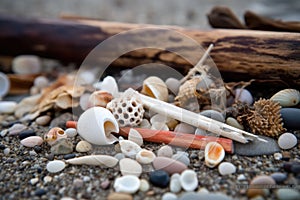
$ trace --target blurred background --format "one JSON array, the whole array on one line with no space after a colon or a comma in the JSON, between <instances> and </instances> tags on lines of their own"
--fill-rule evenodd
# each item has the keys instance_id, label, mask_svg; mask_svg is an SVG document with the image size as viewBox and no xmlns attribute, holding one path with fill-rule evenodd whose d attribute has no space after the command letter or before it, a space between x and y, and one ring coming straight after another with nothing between
<instances>
[{"instance_id":1,"label":"blurred background","mask_svg":"<svg viewBox=\"0 0 300 200\"><path fill-rule=\"evenodd\" d=\"M169 25L176 25L197 28L206 29L210 28L205 15L216 5L224 5L230 7L243 23L243 15L246 10L250 10L256 13L275 19L280 19L286 21L300 21L300 0L258 0L254 1L248 0L166 0L159 1L149 0L83 0L23 0L19 1L5 0L0 0L0 14L23 17L25 16L30 17L57 18L61 15L73 15L94 18L102 20L113 21L137 23L162 24Z\"/></svg>"}]
</instances>

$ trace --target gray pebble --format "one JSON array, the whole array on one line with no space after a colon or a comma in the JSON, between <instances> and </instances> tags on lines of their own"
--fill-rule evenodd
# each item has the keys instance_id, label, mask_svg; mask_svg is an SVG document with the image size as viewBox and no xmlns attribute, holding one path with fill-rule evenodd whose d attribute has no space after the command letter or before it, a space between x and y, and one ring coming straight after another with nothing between
<instances>
[{"instance_id":1,"label":"gray pebble","mask_svg":"<svg viewBox=\"0 0 300 200\"><path fill-rule=\"evenodd\" d=\"M173 159L177 160L177 161L181 162L187 166L189 166L190 162L190 159L187 157L189 156L187 156L183 153L177 153L173 155L172 158Z\"/></svg>"},{"instance_id":2,"label":"gray pebble","mask_svg":"<svg viewBox=\"0 0 300 200\"><path fill-rule=\"evenodd\" d=\"M276 195L279 200L298 200L300 196L300 192L296 190L287 188L281 188L276 191Z\"/></svg>"},{"instance_id":3,"label":"gray pebble","mask_svg":"<svg viewBox=\"0 0 300 200\"><path fill-rule=\"evenodd\" d=\"M225 119L222 113L219 112L214 110L205 110L199 113L200 114L207 117L224 123L225 121Z\"/></svg>"},{"instance_id":4,"label":"gray pebble","mask_svg":"<svg viewBox=\"0 0 300 200\"><path fill-rule=\"evenodd\" d=\"M231 200L232 198L225 195L221 193L202 193L190 192L186 192L188 193L184 193L179 199L180 200Z\"/></svg>"},{"instance_id":5,"label":"gray pebble","mask_svg":"<svg viewBox=\"0 0 300 200\"><path fill-rule=\"evenodd\" d=\"M73 185L74 187L78 189L82 187L84 183L82 179L76 178L75 180L74 178Z\"/></svg>"},{"instance_id":6,"label":"gray pebble","mask_svg":"<svg viewBox=\"0 0 300 200\"><path fill-rule=\"evenodd\" d=\"M271 173L271 177L274 179L277 184L284 182L287 178L287 174L278 172L276 172L272 174Z\"/></svg>"},{"instance_id":7,"label":"gray pebble","mask_svg":"<svg viewBox=\"0 0 300 200\"><path fill-rule=\"evenodd\" d=\"M164 200L177 200L177 198L176 194L169 192L168 192L164 194L163 195L161 199Z\"/></svg>"},{"instance_id":8,"label":"gray pebble","mask_svg":"<svg viewBox=\"0 0 300 200\"><path fill-rule=\"evenodd\" d=\"M63 139L59 139L56 143L54 143L51 148L51 153L53 153L55 155L68 154L73 152L73 145L71 141L66 138L61 138Z\"/></svg>"},{"instance_id":9,"label":"gray pebble","mask_svg":"<svg viewBox=\"0 0 300 200\"><path fill-rule=\"evenodd\" d=\"M8 155L10 152L10 148L5 148L3 151L4 155Z\"/></svg>"},{"instance_id":10,"label":"gray pebble","mask_svg":"<svg viewBox=\"0 0 300 200\"><path fill-rule=\"evenodd\" d=\"M288 129L299 130L300 128L300 118L297 116L300 116L300 109L294 108L282 108L280 111L281 117L283 120L284 127Z\"/></svg>"}]
</instances>

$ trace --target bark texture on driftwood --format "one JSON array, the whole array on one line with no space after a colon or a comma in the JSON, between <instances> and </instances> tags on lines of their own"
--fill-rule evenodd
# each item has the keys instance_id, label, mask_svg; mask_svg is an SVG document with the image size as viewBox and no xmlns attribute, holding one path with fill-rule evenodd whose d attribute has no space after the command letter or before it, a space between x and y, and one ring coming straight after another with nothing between
<instances>
[{"instance_id":1,"label":"bark texture on driftwood","mask_svg":"<svg viewBox=\"0 0 300 200\"><path fill-rule=\"evenodd\" d=\"M207 31L187 29L179 27L154 26L160 28L166 28L174 30L195 40L205 48L212 42L215 46L211 53L211 56L224 78L228 78L235 81L240 80L259 79L282 80L291 86L300 85L300 34L283 32L279 33L275 32L244 30L213 30ZM121 32L140 28L153 27L153 25L145 25L105 22L89 20L52 20L38 19L32 20L0 17L0 54L5 55L34 54L44 57L54 58L63 61L81 63L91 50L101 42ZM164 29L153 31L146 30L141 30L137 33L133 32L128 39L128 44L132 44L135 46L142 47L145 40L153 39L153 46L156 47L162 44L168 48L163 49L149 48L143 48L126 53L114 61L111 66L124 67L133 67L145 63L161 62L180 70L185 70L202 57L200 53L184 39L175 37ZM116 49L122 48L122 43L116 42L114 48L108 48L97 58L104 60L112 55ZM184 49L185 59L171 51L179 51ZM187 62L190 58L193 62Z\"/></svg>"}]
</instances>

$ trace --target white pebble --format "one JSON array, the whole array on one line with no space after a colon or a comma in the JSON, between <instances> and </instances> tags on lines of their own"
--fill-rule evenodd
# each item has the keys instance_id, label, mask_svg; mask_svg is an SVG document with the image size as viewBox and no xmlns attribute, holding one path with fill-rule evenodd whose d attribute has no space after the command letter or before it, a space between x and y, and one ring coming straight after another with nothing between
<instances>
[{"instance_id":1,"label":"white pebble","mask_svg":"<svg viewBox=\"0 0 300 200\"><path fill-rule=\"evenodd\" d=\"M33 150L31 151L29 151L29 155L32 156L36 156L38 154Z\"/></svg>"},{"instance_id":2,"label":"white pebble","mask_svg":"<svg viewBox=\"0 0 300 200\"><path fill-rule=\"evenodd\" d=\"M48 162L47 166L46 167L47 171L51 173L56 173L62 171L65 167L65 163L63 161L59 160L56 160Z\"/></svg>"},{"instance_id":3,"label":"white pebble","mask_svg":"<svg viewBox=\"0 0 300 200\"><path fill-rule=\"evenodd\" d=\"M119 141L119 142L122 153L126 156L133 158L135 158L136 154L140 151L142 150L140 146L133 142L128 140L123 140Z\"/></svg>"},{"instance_id":4,"label":"white pebble","mask_svg":"<svg viewBox=\"0 0 300 200\"><path fill-rule=\"evenodd\" d=\"M85 141L81 141L77 143L76 148L75 148L77 152L79 152L84 153L89 151L92 150L92 145L89 143Z\"/></svg>"},{"instance_id":5,"label":"white pebble","mask_svg":"<svg viewBox=\"0 0 300 200\"><path fill-rule=\"evenodd\" d=\"M168 192L164 194L163 195L161 199L164 200L177 200L177 196L173 193Z\"/></svg>"},{"instance_id":6,"label":"white pebble","mask_svg":"<svg viewBox=\"0 0 300 200\"><path fill-rule=\"evenodd\" d=\"M174 193L177 193L181 191L180 175L177 173L176 173L171 176L170 185L170 191Z\"/></svg>"},{"instance_id":7,"label":"white pebble","mask_svg":"<svg viewBox=\"0 0 300 200\"><path fill-rule=\"evenodd\" d=\"M243 181L247 180L247 179L244 174L240 174L239 176L238 174L237 180L239 181Z\"/></svg>"},{"instance_id":8,"label":"white pebble","mask_svg":"<svg viewBox=\"0 0 300 200\"><path fill-rule=\"evenodd\" d=\"M34 82L34 86L39 89L42 89L48 86L49 85L49 81L46 77L42 76L37 76L39 77L35 78Z\"/></svg>"},{"instance_id":9,"label":"white pebble","mask_svg":"<svg viewBox=\"0 0 300 200\"><path fill-rule=\"evenodd\" d=\"M87 93L86 93L82 95L81 96L79 102L79 104L82 110L86 110L88 109L89 99L91 94Z\"/></svg>"},{"instance_id":10,"label":"white pebble","mask_svg":"<svg viewBox=\"0 0 300 200\"><path fill-rule=\"evenodd\" d=\"M180 176L180 180L181 186L185 191L194 191L198 186L198 180L196 172L192 170L188 169L184 171L183 171Z\"/></svg>"},{"instance_id":11,"label":"white pebble","mask_svg":"<svg viewBox=\"0 0 300 200\"><path fill-rule=\"evenodd\" d=\"M84 182L88 182L92 179L88 176L84 176L83 179Z\"/></svg>"},{"instance_id":12,"label":"white pebble","mask_svg":"<svg viewBox=\"0 0 300 200\"><path fill-rule=\"evenodd\" d=\"M234 127L239 129L244 130L244 127L239 123L238 122L235 118L231 117L228 117L226 120L226 124L227 124Z\"/></svg>"},{"instance_id":13,"label":"white pebble","mask_svg":"<svg viewBox=\"0 0 300 200\"><path fill-rule=\"evenodd\" d=\"M191 165L190 164L190 158L189 160L188 156L183 153L178 153L178 152L172 156L172 160L173 159L181 162L187 166Z\"/></svg>"},{"instance_id":14,"label":"white pebble","mask_svg":"<svg viewBox=\"0 0 300 200\"><path fill-rule=\"evenodd\" d=\"M297 143L297 139L295 135L291 133L285 133L281 135L280 136L278 139L278 144L281 149L285 149L285 150L293 148Z\"/></svg>"},{"instance_id":15,"label":"white pebble","mask_svg":"<svg viewBox=\"0 0 300 200\"><path fill-rule=\"evenodd\" d=\"M28 137L20 141L23 146L28 147L33 147L37 145L38 146L39 146L43 143L43 139L39 136L32 136Z\"/></svg>"},{"instance_id":16,"label":"white pebble","mask_svg":"<svg viewBox=\"0 0 300 200\"><path fill-rule=\"evenodd\" d=\"M39 180L38 178L32 178L31 180L30 178L30 183L31 185L35 185Z\"/></svg>"},{"instance_id":17,"label":"white pebble","mask_svg":"<svg viewBox=\"0 0 300 200\"><path fill-rule=\"evenodd\" d=\"M133 193L137 192L140 187L140 181L138 177L131 175L125 175L123 176L115 179L115 181L114 186L113 186L116 191L116 192Z\"/></svg>"},{"instance_id":18,"label":"white pebble","mask_svg":"<svg viewBox=\"0 0 300 200\"><path fill-rule=\"evenodd\" d=\"M8 132L9 132L8 129L4 129L0 131L0 135L1 137L5 137Z\"/></svg>"},{"instance_id":19,"label":"white pebble","mask_svg":"<svg viewBox=\"0 0 300 200\"><path fill-rule=\"evenodd\" d=\"M65 131L65 133L69 139L70 138L75 137L77 134L77 130L74 128L67 128Z\"/></svg>"},{"instance_id":20,"label":"white pebble","mask_svg":"<svg viewBox=\"0 0 300 200\"><path fill-rule=\"evenodd\" d=\"M160 147L157 153L157 156L160 157L167 157L171 158L173 154L173 150L172 150L171 146L167 145L163 145L165 146Z\"/></svg>"},{"instance_id":21,"label":"white pebble","mask_svg":"<svg viewBox=\"0 0 300 200\"><path fill-rule=\"evenodd\" d=\"M41 71L41 63L38 57L34 55L21 55L16 57L15 57L12 62L12 70L17 74L33 74L40 73Z\"/></svg>"},{"instance_id":22,"label":"white pebble","mask_svg":"<svg viewBox=\"0 0 300 200\"><path fill-rule=\"evenodd\" d=\"M251 93L246 89L237 89L235 90L235 94L236 98L235 101L239 101L243 103L245 103L249 105L251 105L253 102L253 97Z\"/></svg>"},{"instance_id":23,"label":"white pebble","mask_svg":"<svg viewBox=\"0 0 300 200\"><path fill-rule=\"evenodd\" d=\"M16 108L17 104L16 102L12 101L0 101L0 114L10 114L14 112Z\"/></svg>"},{"instance_id":24,"label":"white pebble","mask_svg":"<svg viewBox=\"0 0 300 200\"><path fill-rule=\"evenodd\" d=\"M8 155L10 152L10 148L5 148L3 151L4 155Z\"/></svg>"},{"instance_id":25,"label":"white pebble","mask_svg":"<svg viewBox=\"0 0 300 200\"><path fill-rule=\"evenodd\" d=\"M140 176L142 172L142 168L140 164L136 161L132 159L128 158L124 158L119 161L120 170L122 175L133 175L138 177Z\"/></svg>"},{"instance_id":26,"label":"white pebble","mask_svg":"<svg viewBox=\"0 0 300 200\"><path fill-rule=\"evenodd\" d=\"M45 184L46 183L51 182L52 181L52 177L50 176L45 176L43 180Z\"/></svg>"},{"instance_id":27,"label":"white pebble","mask_svg":"<svg viewBox=\"0 0 300 200\"><path fill-rule=\"evenodd\" d=\"M51 118L50 116L46 115L38 117L35 121L38 125L44 126L48 124L50 122Z\"/></svg>"},{"instance_id":28,"label":"white pebble","mask_svg":"<svg viewBox=\"0 0 300 200\"><path fill-rule=\"evenodd\" d=\"M150 188L149 182L147 180L143 179L141 179L140 182L140 186L139 190L143 192L145 192L149 190Z\"/></svg>"},{"instance_id":29,"label":"white pebble","mask_svg":"<svg viewBox=\"0 0 300 200\"><path fill-rule=\"evenodd\" d=\"M219 172L221 175L225 175L232 174L236 172L236 168L232 163L228 162L222 162L218 167Z\"/></svg>"},{"instance_id":30,"label":"white pebble","mask_svg":"<svg viewBox=\"0 0 300 200\"><path fill-rule=\"evenodd\" d=\"M274 153L274 159L277 160L281 160L283 156L282 155L281 153L277 152L278 153Z\"/></svg>"}]
</instances>

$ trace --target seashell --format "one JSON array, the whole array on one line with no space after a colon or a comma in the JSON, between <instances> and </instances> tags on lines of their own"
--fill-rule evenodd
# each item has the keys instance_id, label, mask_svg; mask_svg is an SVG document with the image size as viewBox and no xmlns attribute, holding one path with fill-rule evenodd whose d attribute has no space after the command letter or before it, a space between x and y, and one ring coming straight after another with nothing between
<instances>
[{"instance_id":1,"label":"seashell","mask_svg":"<svg viewBox=\"0 0 300 200\"><path fill-rule=\"evenodd\" d=\"M119 160L111 156L105 155L87 155L89 156L84 156L70 159L66 160L67 163L75 165L87 165L98 166L102 166L111 168L116 166Z\"/></svg>"},{"instance_id":2,"label":"seashell","mask_svg":"<svg viewBox=\"0 0 300 200\"><path fill-rule=\"evenodd\" d=\"M46 168L48 172L52 173L56 173L62 171L65 167L65 163L63 161L59 160L53 160L55 161L51 161L48 163L47 164Z\"/></svg>"},{"instance_id":3,"label":"seashell","mask_svg":"<svg viewBox=\"0 0 300 200\"><path fill-rule=\"evenodd\" d=\"M128 135L128 140L134 142L138 145L141 146L143 145L143 138L140 133L136 130L131 128Z\"/></svg>"},{"instance_id":4,"label":"seashell","mask_svg":"<svg viewBox=\"0 0 300 200\"><path fill-rule=\"evenodd\" d=\"M166 194L165 192L162 196L161 200L177 200L178 198L177 197L174 193L168 192Z\"/></svg>"},{"instance_id":5,"label":"seashell","mask_svg":"<svg viewBox=\"0 0 300 200\"><path fill-rule=\"evenodd\" d=\"M47 115L43 115L45 116L41 116L37 118L36 118L35 122L39 125L44 126L48 124L49 124L50 120L51 122L51 117Z\"/></svg>"},{"instance_id":6,"label":"seashell","mask_svg":"<svg viewBox=\"0 0 300 200\"><path fill-rule=\"evenodd\" d=\"M166 84L159 78L155 76L151 76L146 79L145 79L143 83L143 87L141 91L141 93L146 95L163 101L167 101L168 99L168 89Z\"/></svg>"},{"instance_id":7,"label":"seashell","mask_svg":"<svg viewBox=\"0 0 300 200\"><path fill-rule=\"evenodd\" d=\"M136 159L139 163L144 164L150 164L155 158L156 157L154 153L151 151L144 149L143 149L136 154Z\"/></svg>"},{"instance_id":8,"label":"seashell","mask_svg":"<svg viewBox=\"0 0 300 200\"><path fill-rule=\"evenodd\" d=\"M223 162L218 166L218 170L221 175L227 175L232 174L236 172L236 168L232 163L228 162Z\"/></svg>"},{"instance_id":9,"label":"seashell","mask_svg":"<svg viewBox=\"0 0 300 200\"><path fill-rule=\"evenodd\" d=\"M82 110L84 110L84 111L89 108L88 106L89 102L89 98L91 94L90 93L86 93L82 95L79 100L79 104Z\"/></svg>"},{"instance_id":10,"label":"seashell","mask_svg":"<svg viewBox=\"0 0 300 200\"><path fill-rule=\"evenodd\" d=\"M156 157L153 162L153 167L157 170L163 170L169 173L169 174L180 173L186 169L187 169L187 166L180 162L170 158L164 157Z\"/></svg>"},{"instance_id":11,"label":"seashell","mask_svg":"<svg viewBox=\"0 0 300 200\"><path fill-rule=\"evenodd\" d=\"M118 124L111 112L108 110L104 108L100 107L92 107L87 110L79 117L77 125L77 129L78 133L82 138L90 143L98 145L105 145L112 144L118 140L118 139L111 134L111 132L115 132L118 133L119 129Z\"/></svg>"},{"instance_id":12,"label":"seashell","mask_svg":"<svg viewBox=\"0 0 300 200\"><path fill-rule=\"evenodd\" d=\"M300 92L298 90L294 89L285 89L278 92L271 97L270 100L277 102L283 107L289 107L297 105L300 101Z\"/></svg>"},{"instance_id":13,"label":"seashell","mask_svg":"<svg viewBox=\"0 0 300 200\"><path fill-rule=\"evenodd\" d=\"M188 170L183 171L180 176L180 181L182 188L186 191L194 191L198 186L198 180L196 172L192 170L186 169Z\"/></svg>"},{"instance_id":14,"label":"seashell","mask_svg":"<svg viewBox=\"0 0 300 200\"><path fill-rule=\"evenodd\" d=\"M295 145L296 147L297 142L297 138L294 134L290 133L283 133L278 139L278 144L281 149L285 149L285 150L293 148Z\"/></svg>"},{"instance_id":15,"label":"seashell","mask_svg":"<svg viewBox=\"0 0 300 200\"><path fill-rule=\"evenodd\" d=\"M155 130L162 130L169 131L169 130L168 126L164 123L160 122L154 122L151 127L150 129Z\"/></svg>"},{"instance_id":16,"label":"seashell","mask_svg":"<svg viewBox=\"0 0 300 200\"><path fill-rule=\"evenodd\" d=\"M172 78L168 78L165 82L169 90L175 95L177 95L179 90L180 85L180 81L178 79Z\"/></svg>"},{"instance_id":17,"label":"seashell","mask_svg":"<svg viewBox=\"0 0 300 200\"><path fill-rule=\"evenodd\" d=\"M49 80L44 76L39 76L35 78L34 81L34 87L39 88L37 89L42 89L48 86L49 84Z\"/></svg>"},{"instance_id":18,"label":"seashell","mask_svg":"<svg viewBox=\"0 0 300 200\"><path fill-rule=\"evenodd\" d=\"M13 101L0 101L0 114L9 114L14 113L15 110L17 106L17 103Z\"/></svg>"},{"instance_id":19,"label":"seashell","mask_svg":"<svg viewBox=\"0 0 300 200\"><path fill-rule=\"evenodd\" d=\"M121 152L126 156L133 158L135 158L136 154L140 151L142 150L140 146L134 142L127 140L123 140L119 141Z\"/></svg>"},{"instance_id":20,"label":"seashell","mask_svg":"<svg viewBox=\"0 0 300 200\"><path fill-rule=\"evenodd\" d=\"M0 73L0 100L7 94L10 88L10 81L6 74L5 74L1 72Z\"/></svg>"},{"instance_id":21,"label":"seashell","mask_svg":"<svg viewBox=\"0 0 300 200\"><path fill-rule=\"evenodd\" d=\"M205 163L207 167L213 168L217 165L223 160L225 156L225 152L223 147L217 142L209 142L205 147Z\"/></svg>"},{"instance_id":22,"label":"seashell","mask_svg":"<svg viewBox=\"0 0 300 200\"><path fill-rule=\"evenodd\" d=\"M110 110L115 118L118 122L121 127L128 126L136 126L140 124L143 118L144 112L145 112L142 104L140 100L135 97L131 92L125 92L121 97L113 99L112 101L107 104L106 108Z\"/></svg>"},{"instance_id":23,"label":"seashell","mask_svg":"<svg viewBox=\"0 0 300 200\"><path fill-rule=\"evenodd\" d=\"M237 101L248 104L249 105L251 105L253 102L253 97L251 93L246 89L241 89L239 88L235 90L235 101Z\"/></svg>"},{"instance_id":24,"label":"seashell","mask_svg":"<svg viewBox=\"0 0 300 200\"><path fill-rule=\"evenodd\" d=\"M43 142L43 139L39 136L31 136L29 137L28 137L20 141L23 146L28 147L40 146Z\"/></svg>"},{"instance_id":25,"label":"seashell","mask_svg":"<svg viewBox=\"0 0 300 200\"><path fill-rule=\"evenodd\" d=\"M173 152L172 147L168 145L165 145L163 146L158 149L157 156L160 157L166 157L171 158L173 156Z\"/></svg>"},{"instance_id":26,"label":"seashell","mask_svg":"<svg viewBox=\"0 0 300 200\"><path fill-rule=\"evenodd\" d=\"M72 96L66 93L61 93L63 94L60 94L56 97L55 102L56 106L57 106L62 109L64 109L71 108L72 106L73 101L72 100Z\"/></svg>"},{"instance_id":27,"label":"seashell","mask_svg":"<svg viewBox=\"0 0 300 200\"><path fill-rule=\"evenodd\" d=\"M55 128L51 128L44 136L44 139L48 144L52 146L56 141L63 138L67 138L67 135L66 135L64 130L58 127L53 127Z\"/></svg>"},{"instance_id":28,"label":"seashell","mask_svg":"<svg viewBox=\"0 0 300 200\"><path fill-rule=\"evenodd\" d=\"M90 107L88 108L97 106L104 107L104 109L107 105L113 98L112 94L108 93L110 92L104 91L96 91L92 93L89 97L88 102L88 107Z\"/></svg>"},{"instance_id":29,"label":"seashell","mask_svg":"<svg viewBox=\"0 0 300 200\"><path fill-rule=\"evenodd\" d=\"M74 128L69 128L65 130L65 133L69 139L70 138L75 137L77 134L77 130Z\"/></svg>"},{"instance_id":30,"label":"seashell","mask_svg":"<svg viewBox=\"0 0 300 200\"><path fill-rule=\"evenodd\" d=\"M180 174L176 173L175 173L171 176L170 185L170 191L174 193L176 193L180 192L182 187L181 188L180 178Z\"/></svg>"},{"instance_id":31,"label":"seashell","mask_svg":"<svg viewBox=\"0 0 300 200\"><path fill-rule=\"evenodd\" d=\"M17 118L21 118L22 117L27 113L31 112L38 103L38 101L41 96L39 95L33 95L35 96L31 96L23 98L17 105L15 109L15 115Z\"/></svg>"},{"instance_id":32,"label":"seashell","mask_svg":"<svg viewBox=\"0 0 300 200\"><path fill-rule=\"evenodd\" d=\"M133 175L138 177L140 176L142 172L142 168L140 164L136 161L132 159L128 158L124 158L119 161L120 170L122 175Z\"/></svg>"},{"instance_id":33,"label":"seashell","mask_svg":"<svg viewBox=\"0 0 300 200\"><path fill-rule=\"evenodd\" d=\"M116 191L117 192L121 192L128 193L132 194L138 191L140 187L140 181L138 177L131 175L124 175L124 176L116 178L113 186Z\"/></svg>"},{"instance_id":34,"label":"seashell","mask_svg":"<svg viewBox=\"0 0 300 200\"><path fill-rule=\"evenodd\" d=\"M119 93L118 86L114 77L110 76L108 76L104 78L102 82L97 82L99 83L94 84L94 86L96 89L106 91L112 94L113 97L118 97Z\"/></svg>"},{"instance_id":35,"label":"seashell","mask_svg":"<svg viewBox=\"0 0 300 200\"><path fill-rule=\"evenodd\" d=\"M91 150L92 150L92 145L89 143L85 141L81 141L77 143L76 148L75 148L77 152L83 152L81 153L87 152Z\"/></svg>"},{"instance_id":36,"label":"seashell","mask_svg":"<svg viewBox=\"0 0 300 200\"><path fill-rule=\"evenodd\" d=\"M41 64L40 60L37 56L33 55L21 55L16 57L15 57L12 62L12 69L14 73L19 74L33 74L40 73L41 71Z\"/></svg>"}]
</instances>

